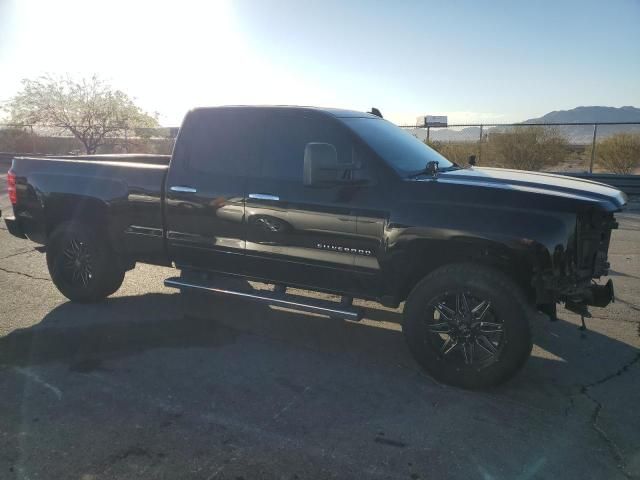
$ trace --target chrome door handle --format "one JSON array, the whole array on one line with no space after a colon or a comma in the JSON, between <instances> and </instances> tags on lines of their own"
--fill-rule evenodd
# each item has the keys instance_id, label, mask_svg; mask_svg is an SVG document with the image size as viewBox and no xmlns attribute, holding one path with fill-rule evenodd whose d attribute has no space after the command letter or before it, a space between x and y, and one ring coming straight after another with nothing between
<instances>
[{"instance_id":1,"label":"chrome door handle","mask_svg":"<svg viewBox=\"0 0 640 480\"><path fill-rule=\"evenodd\" d=\"M197 193L197 189L193 188L194 187L182 186L171 186L170 189L172 192L191 193Z\"/></svg>"},{"instance_id":2,"label":"chrome door handle","mask_svg":"<svg viewBox=\"0 0 640 480\"><path fill-rule=\"evenodd\" d=\"M279 201L279 197L274 195L266 194L254 193L252 193L247 196L252 199L264 200Z\"/></svg>"}]
</instances>

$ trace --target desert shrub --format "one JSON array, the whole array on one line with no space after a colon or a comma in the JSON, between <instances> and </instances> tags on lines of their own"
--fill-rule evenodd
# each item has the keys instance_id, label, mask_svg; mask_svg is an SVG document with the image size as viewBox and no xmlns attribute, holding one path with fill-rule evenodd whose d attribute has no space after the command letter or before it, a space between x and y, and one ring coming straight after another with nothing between
<instances>
[{"instance_id":1,"label":"desert shrub","mask_svg":"<svg viewBox=\"0 0 640 480\"><path fill-rule=\"evenodd\" d=\"M84 152L83 144L76 138L69 136L52 135L47 132L40 132L32 135L28 129L15 127L0 128L0 152L31 153L58 155L79 154ZM115 136L104 139L104 143L98 147L96 153L102 154L123 153L171 154L174 142L173 138L152 137L146 136L124 138ZM166 133L160 129L157 129L161 133Z\"/></svg>"},{"instance_id":2,"label":"desert shrub","mask_svg":"<svg viewBox=\"0 0 640 480\"><path fill-rule=\"evenodd\" d=\"M459 165L466 165L470 155L474 155L478 156L478 142L453 142L425 140L425 144L437 151L449 160Z\"/></svg>"},{"instance_id":3,"label":"desert shrub","mask_svg":"<svg viewBox=\"0 0 640 480\"><path fill-rule=\"evenodd\" d=\"M83 144L73 137L65 136L53 136L41 135L35 137L35 144L36 152L44 154L65 155L72 153L83 153Z\"/></svg>"},{"instance_id":4,"label":"desert shrub","mask_svg":"<svg viewBox=\"0 0 640 480\"><path fill-rule=\"evenodd\" d=\"M129 139L127 151L131 153L160 154L172 154L173 140L168 138L137 138L135 139Z\"/></svg>"},{"instance_id":5,"label":"desert shrub","mask_svg":"<svg viewBox=\"0 0 640 480\"><path fill-rule=\"evenodd\" d=\"M25 153L33 151L33 140L29 131L21 128L8 128L0 130L0 152L10 152Z\"/></svg>"},{"instance_id":6,"label":"desert shrub","mask_svg":"<svg viewBox=\"0 0 640 480\"><path fill-rule=\"evenodd\" d=\"M486 143L483 147L482 159L491 158L491 163L502 167L537 171L550 166L555 165L565 160L569 153L568 141L555 130L551 128L540 126L518 127L500 132L493 132L489 135Z\"/></svg>"},{"instance_id":7,"label":"desert shrub","mask_svg":"<svg viewBox=\"0 0 640 480\"><path fill-rule=\"evenodd\" d=\"M631 174L636 168L640 167L640 134L620 133L609 137L597 143L596 148L596 164L607 171L620 174Z\"/></svg>"}]
</instances>

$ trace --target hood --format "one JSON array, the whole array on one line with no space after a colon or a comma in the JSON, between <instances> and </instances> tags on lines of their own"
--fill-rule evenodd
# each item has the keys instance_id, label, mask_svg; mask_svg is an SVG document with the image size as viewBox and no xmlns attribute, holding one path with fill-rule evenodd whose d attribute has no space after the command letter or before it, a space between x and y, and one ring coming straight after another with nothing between
<instances>
[{"instance_id":1,"label":"hood","mask_svg":"<svg viewBox=\"0 0 640 480\"><path fill-rule=\"evenodd\" d=\"M616 211L626 204L627 198L625 194L618 189L602 183L555 174L496 168L474 167L463 169L441 172L435 181L445 183L521 191L559 197L598 204L609 211ZM433 181L435 179L424 179Z\"/></svg>"}]
</instances>

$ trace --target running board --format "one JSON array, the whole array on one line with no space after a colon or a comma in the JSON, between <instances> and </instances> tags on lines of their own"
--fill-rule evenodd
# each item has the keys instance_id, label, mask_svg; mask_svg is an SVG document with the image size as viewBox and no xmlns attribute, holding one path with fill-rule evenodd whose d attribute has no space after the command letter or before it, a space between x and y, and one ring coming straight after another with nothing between
<instances>
[{"instance_id":1,"label":"running board","mask_svg":"<svg viewBox=\"0 0 640 480\"><path fill-rule=\"evenodd\" d=\"M164 280L164 285L171 288L190 289L206 292L219 295L227 295L286 308L327 315L333 318L337 318L354 321L360 321L362 317L362 311L357 308L326 300L314 299L308 297L264 290L260 290L252 289L248 292L229 289L224 287L207 283L196 283L192 281L187 281L178 277L175 277Z\"/></svg>"}]
</instances>

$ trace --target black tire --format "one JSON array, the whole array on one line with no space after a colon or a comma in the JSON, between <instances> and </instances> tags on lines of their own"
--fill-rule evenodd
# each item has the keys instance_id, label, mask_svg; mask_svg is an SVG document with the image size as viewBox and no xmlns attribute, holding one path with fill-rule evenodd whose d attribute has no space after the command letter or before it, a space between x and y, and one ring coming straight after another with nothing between
<instances>
[{"instance_id":1,"label":"black tire","mask_svg":"<svg viewBox=\"0 0 640 480\"><path fill-rule=\"evenodd\" d=\"M502 272L486 266L474 264L453 264L444 266L430 273L413 289L405 305L403 327L403 332L411 352L418 363L434 378L442 383L469 389L482 389L503 383L515 375L528 359L532 348L532 339L529 321L531 311L520 288Z\"/></svg>"},{"instance_id":2,"label":"black tire","mask_svg":"<svg viewBox=\"0 0 640 480\"><path fill-rule=\"evenodd\" d=\"M70 222L62 224L56 228L49 238L47 245L47 263L50 275L55 285L62 294L71 301L82 303L90 303L99 301L109 296L119 289L124 279L125 271L115 257L107 241L88 228L75 223Z\"/></svg>"}]
</instances>

